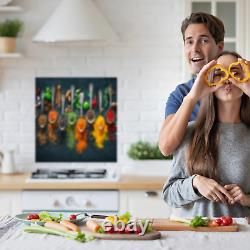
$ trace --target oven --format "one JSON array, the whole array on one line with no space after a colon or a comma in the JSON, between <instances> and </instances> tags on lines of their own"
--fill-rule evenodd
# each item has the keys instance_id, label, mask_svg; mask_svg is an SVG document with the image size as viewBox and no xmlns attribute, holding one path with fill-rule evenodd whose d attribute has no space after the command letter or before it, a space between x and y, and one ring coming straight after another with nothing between
<instances>
[{"instance_id":1,"label":"oven","mask_svg":"<svg viewBox=\"0 0 250 250\"><path fill-rule=\"evenodd\" d=\"M83 212L103 214L118 214L119 208L119 190L40 190L24 190L22 193L22 200L21 198L22 210L24 212L37 212L41 211L56 212L70 213L74 212Z\"/></svg>"}]
</instances>

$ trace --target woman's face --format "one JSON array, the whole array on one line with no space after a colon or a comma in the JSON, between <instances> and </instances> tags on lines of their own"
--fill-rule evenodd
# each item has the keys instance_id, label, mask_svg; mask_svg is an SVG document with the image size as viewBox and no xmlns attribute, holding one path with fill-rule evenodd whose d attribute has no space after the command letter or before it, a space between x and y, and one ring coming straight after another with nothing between
<instances>
[{"instance_id":1,"label":"woman's face","mask_svg":"<svg viewBox=\"0 0 250 250\"><path fill-rule=\"evenodd\" d=\"M228 101L232 101L240 99L243 94L243 91L234 85L232 84L231 80L230 76L223 84L220 88L215 91L215 95L218 100L226 102ZM223 55L217 59L217 63L221 65L225 68L228 69L229 65L234 62L238 61L237 58L232 55Z\"/></svg>"}]
</instances>

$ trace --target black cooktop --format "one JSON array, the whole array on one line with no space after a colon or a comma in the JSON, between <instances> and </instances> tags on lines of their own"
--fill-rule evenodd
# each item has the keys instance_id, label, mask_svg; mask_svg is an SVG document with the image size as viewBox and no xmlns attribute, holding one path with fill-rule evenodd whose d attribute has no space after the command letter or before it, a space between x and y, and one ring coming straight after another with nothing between
<instances>
[{"instance_id":1,"label":"black cooktop","mask_svg":"<svg viewBox=\"0 0 250 250\"><path fill-rule=\"evenodd\" d=\"M38 169L34 172L32 172L31 177L31 179L75 179L94 178L105 178L107 170L105 169L95 169L91 170L81 169L76 169L56 170L42 169Z\"/></svg>"}]
</instances>

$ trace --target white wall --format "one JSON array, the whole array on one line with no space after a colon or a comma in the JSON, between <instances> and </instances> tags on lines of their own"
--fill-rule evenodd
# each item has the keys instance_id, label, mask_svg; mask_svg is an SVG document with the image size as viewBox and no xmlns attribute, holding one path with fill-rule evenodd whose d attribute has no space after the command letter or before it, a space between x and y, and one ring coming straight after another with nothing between
<instances>
[{"instance_id":1,"label":"white wall","mask_svg":"<svg viewBox=\"0 0 250 250\"><path fill-rule=\"evenodd\" d=\"M23 53L23 57L19 59L0 59L0 147L16 146L16 160L19 170L28 171L36 168L34 153L35 149L34 94L34 87L35 77L40 76L46 77L51 76L68 77L75 76L84 77L105 76L103 77L114 76L118 78L118 132L118 153L119 165L123 166L130 163L127 157L127 150L130 144L140 139L157 143L159 131L164 117L165 102L168 95L181 80L182 72L182 43L180 27L183 16L183 0L94 0L95 4L99 7L121 38L120 42L100 44L92 44L84 43L61 45L45 45L31 43L32 38L61 0L17 0L13 2L23 7L24 11L16 14L0 13L1 19L7 17L19 17L25 22L25 30L19 41L19 49Z\"/></svg>"}]
</instances>

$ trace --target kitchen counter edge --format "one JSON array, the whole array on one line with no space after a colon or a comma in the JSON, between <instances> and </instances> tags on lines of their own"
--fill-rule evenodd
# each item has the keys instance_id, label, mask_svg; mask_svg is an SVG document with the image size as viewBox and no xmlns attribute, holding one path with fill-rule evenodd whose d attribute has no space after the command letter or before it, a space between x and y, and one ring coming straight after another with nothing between
<instances>
[{"instance_id":1,"label":"kitchen counter edge","mask_svg":"<svg viewBox=\"0 0 250 250\"><path fill-rule=\"evenodd\" d=\"M8 175L0 174L0 191L23 190L52 190L50 189L58 190L62 190L67 189L76 190L93 189L91 190L99 189L114 190L112 189L125 190L161 190L167 178L163 176L150 176L122 175L119 180L111 181L103 181L91 182L87 181L79 182L69 182L67 179L67 182L59 181L51 182L28 182L25 180L31 175L27 173L25 174L12 174Z\"/></svg>"}]
</instances>

